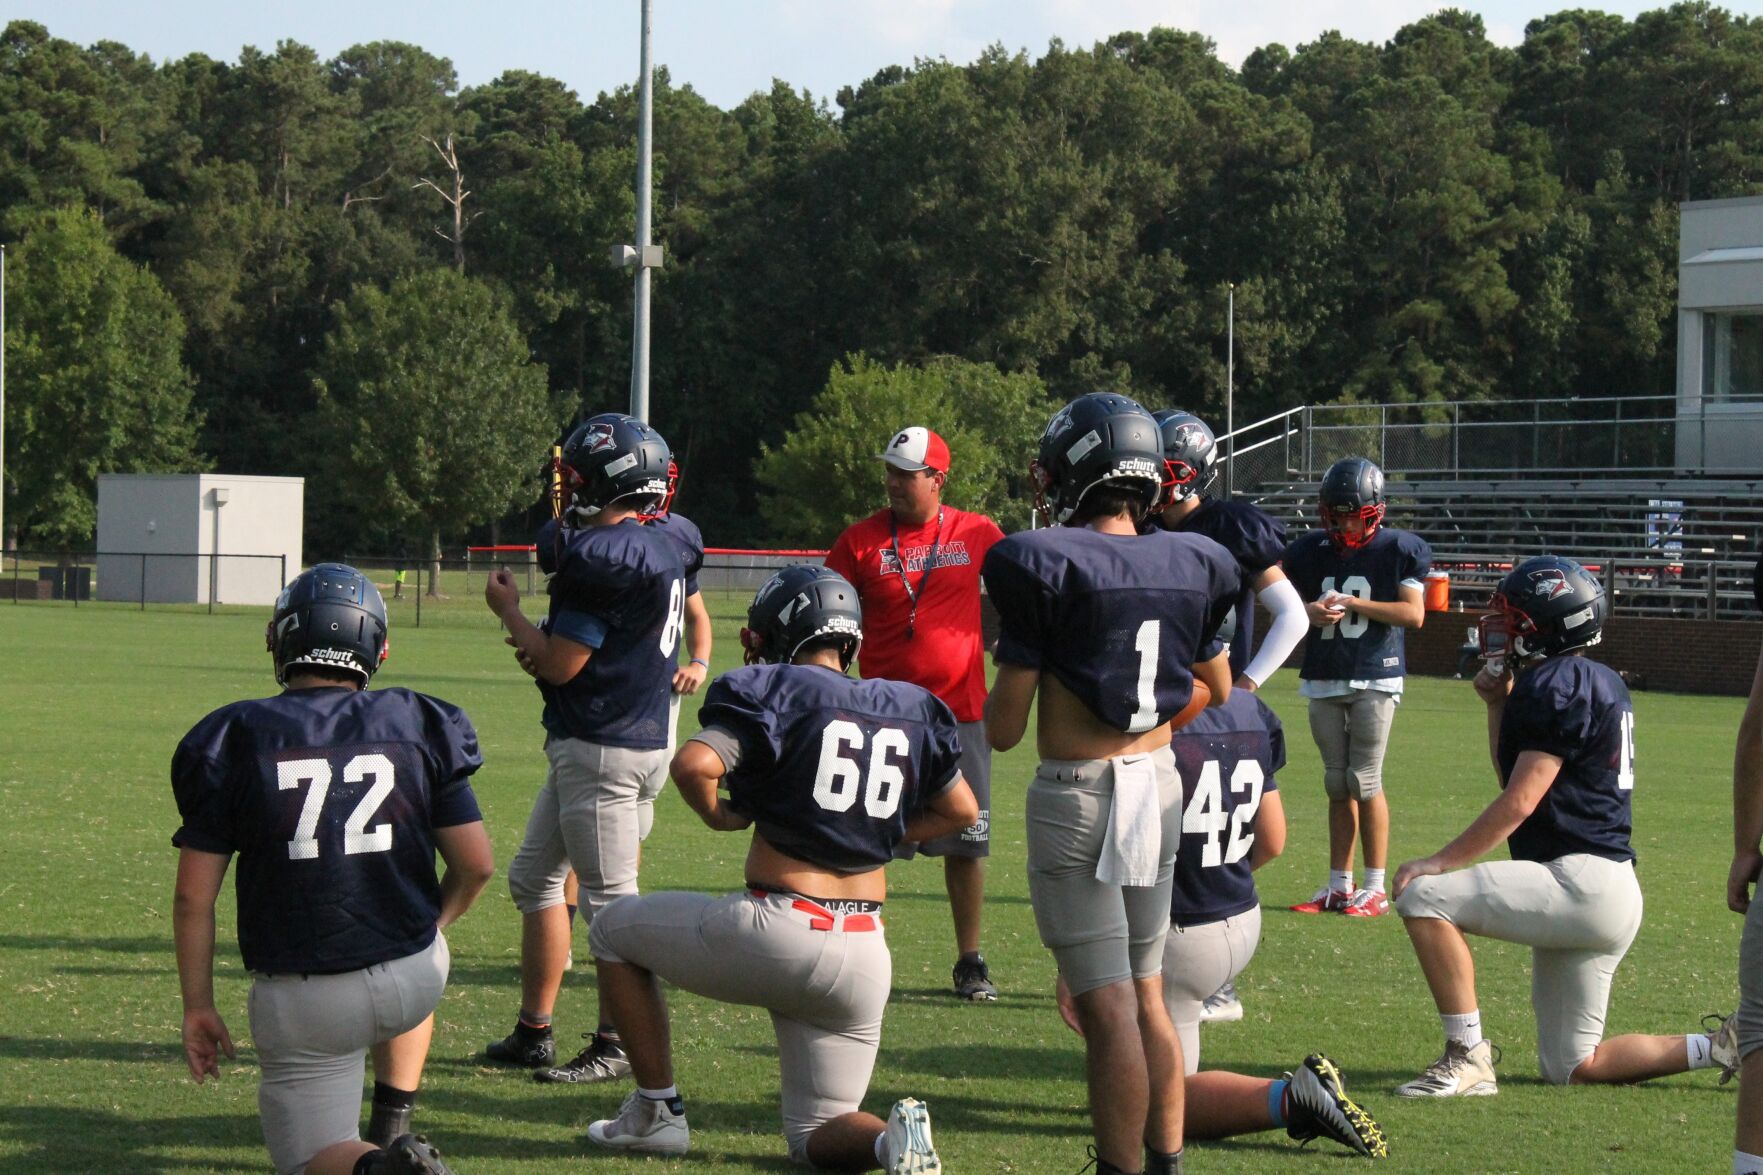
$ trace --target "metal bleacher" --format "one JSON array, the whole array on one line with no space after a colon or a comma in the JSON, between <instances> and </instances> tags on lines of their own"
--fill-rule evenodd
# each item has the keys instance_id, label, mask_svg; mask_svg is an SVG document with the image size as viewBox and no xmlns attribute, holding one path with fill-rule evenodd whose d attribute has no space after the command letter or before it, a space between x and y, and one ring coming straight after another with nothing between
<instances>
[{"instance_id":1,"label":"metal bleacher","mask_svg":"<svg viewBox=\"0 0 1763 1175\"><path fill-rule=\"evenodd\" d=\"M1763 533L1763 480L1691 479L1526 479L1473 481L1390 480L1387 523L1415 531L1433 545L1435 566L1449 573L1456 598L1484 598L1514 560L1538 553L1564 554L1583 562L1603 579L1617 613L1736 619L1754 616L1750 583ZM1266 481L1239 493L1285 521L1292 536L1315 525L1316 482Z\"/></svg>"}]
</instances>

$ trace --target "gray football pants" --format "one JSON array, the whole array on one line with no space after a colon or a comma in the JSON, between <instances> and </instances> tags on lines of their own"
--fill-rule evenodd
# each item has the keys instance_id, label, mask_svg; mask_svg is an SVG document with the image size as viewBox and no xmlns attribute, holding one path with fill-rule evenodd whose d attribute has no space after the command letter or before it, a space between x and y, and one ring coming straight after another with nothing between
<instances>
[{"instance_id":1,"label":"gray football pants","mask_svg":"<svg viewBox=\"0 0 1763 1175\"><path fill-rule=\"evenodd\" d=\"M878 915L815 917L790 895L739 893L723 896L668 891L619 899L605 909L590 928L589 944L597 961L637 965L687 991L726 1003L763 1007L770 1012L778 1044L784 1131L792 1159L805 1162L808 1137L823 1123L859 1108L873 1069L891 983L891 958ZM846 922L874 929L846 931Z\"/></svg>"},{"instance_id":2,"label":"gray football pants","mask_svg":"<svg viewBox=\"0 0 1763 1175\"><path fill-rule=\"evenodd\" d=\"M666 749L640 750L600 745L580 739L549 737L545 747L549 765L546 781L535 800L522 844L508 867L508 884L516 907L524 916L563 903L566 876L573 867L580 881L580 909L588 926L599 911L618 896L637 893L638 850L651 825L654 801L665 782L669 759Z\"/></svg>"},{"instance_id":3,"label":"gray football pants","mask_svg":"<svg viewBox=\"0 0 1763 1175\"><path fill-rule=\"evenodd\" d=\"M248 1016L261 1070L259 1097L261 1126L274 1166L284 1175L301 1172L316 1153L334 1144L358 1139L367 1049L415 1028L437 1008L450 969L450 952L439 932L431 946L415 954L356 971L333 975L255 975L248 999Z\"/></svg>"},{"instance_id":4,"label":"gray football pants","mask_svg":"<svg viewBox=\"0 0 1763 1175\"><path fill-rule=\"evenodd\" d=\"M1204 1001L1237 976L1246 967L1257 949L1262 921L1261 906L1225 919L1183 928L1171 926L1165 942L1163 961L1163 1001L1181 1041L1185 1073L1190 1076L1198 1070L1200 1054L1199 1026Z\"/></svg>"}]
</instances>

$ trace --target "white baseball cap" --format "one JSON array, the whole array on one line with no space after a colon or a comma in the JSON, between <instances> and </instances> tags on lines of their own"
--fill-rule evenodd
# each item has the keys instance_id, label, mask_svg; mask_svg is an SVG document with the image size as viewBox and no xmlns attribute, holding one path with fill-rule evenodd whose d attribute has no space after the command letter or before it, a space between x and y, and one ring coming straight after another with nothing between
<instances>
[{"instance_id":1,"label":"white baseball cap","mask_svg":"<svg viewBox=\"0 0 1763 1175\"><path fill-rule=\"evenodd\" d=\"M946 474L950 466L950 454L946 442L935 432L920 426L910 426L897 433L879 458L895 468L911 472L929 470Z\"/></svg>"}]
</instances>

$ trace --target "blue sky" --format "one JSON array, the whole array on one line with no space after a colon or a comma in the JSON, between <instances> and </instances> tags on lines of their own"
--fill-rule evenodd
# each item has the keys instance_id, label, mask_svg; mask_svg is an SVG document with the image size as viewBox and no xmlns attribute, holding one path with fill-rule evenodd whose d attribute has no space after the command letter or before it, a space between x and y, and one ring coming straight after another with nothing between
<instances>
[{"instance_id":1,"label":"blue sky","mask_svg":"<svg viewBox=\"0 0 1763 1175\"><path fill-rule=\"evenodd\" d=\"M1332 28L1360 40L1384 42L1402 25L1443 6L1407 0L1248 0L1222 4L1180 0L653 0L655 60L719 106L729 107L776 77L828 98L885 66L924 57L967 62L993 41L1039 56L1053 37L1084 46L1118 31L1163 25L1200 31L1218 43L1220 56L1235 66L1253 48L1274 40L1293 48ZM40 21L55 35L84 44L112 39L161 61L199 52L230 62L247 43L268 49L281 39L296 39L328 57L353 44L381 39L409 41L453 61L463 85L482 84L508 69L526 69L563 80L586 100L635 78L640 0L321 0L294 3L241 3L237 0L10 0L5 16ZM1516 45L1528 20L1565 7L1598 8L1631 16L1665 3L1467 0L1457 5L1481 13L1495 41ZM1734 13L1763 16L1763 0L1725 4Z\"/></svg>"}]
</instances>

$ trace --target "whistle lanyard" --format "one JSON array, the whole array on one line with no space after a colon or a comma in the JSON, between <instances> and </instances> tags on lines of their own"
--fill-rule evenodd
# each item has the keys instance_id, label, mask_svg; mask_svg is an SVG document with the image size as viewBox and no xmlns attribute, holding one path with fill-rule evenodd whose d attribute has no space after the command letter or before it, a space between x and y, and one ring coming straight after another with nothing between
<instances>
[{"instance_id":1,"label":"whistle lanyard","mask_svg":"<svg viewBox=\"0 0 1763 1175\"><path fill-rule=\"evenodd\" d=\"M890 513L891 549L896 562L896 569L899 575L909 603L909 615L905 639L914 639L916 612L920 598L936 565L944 519L944 510L939 506L937 517L937 529L917 589L913 587L907 572L906 563L899 545L897 519Z\"/></svg>"}]
</instances>

